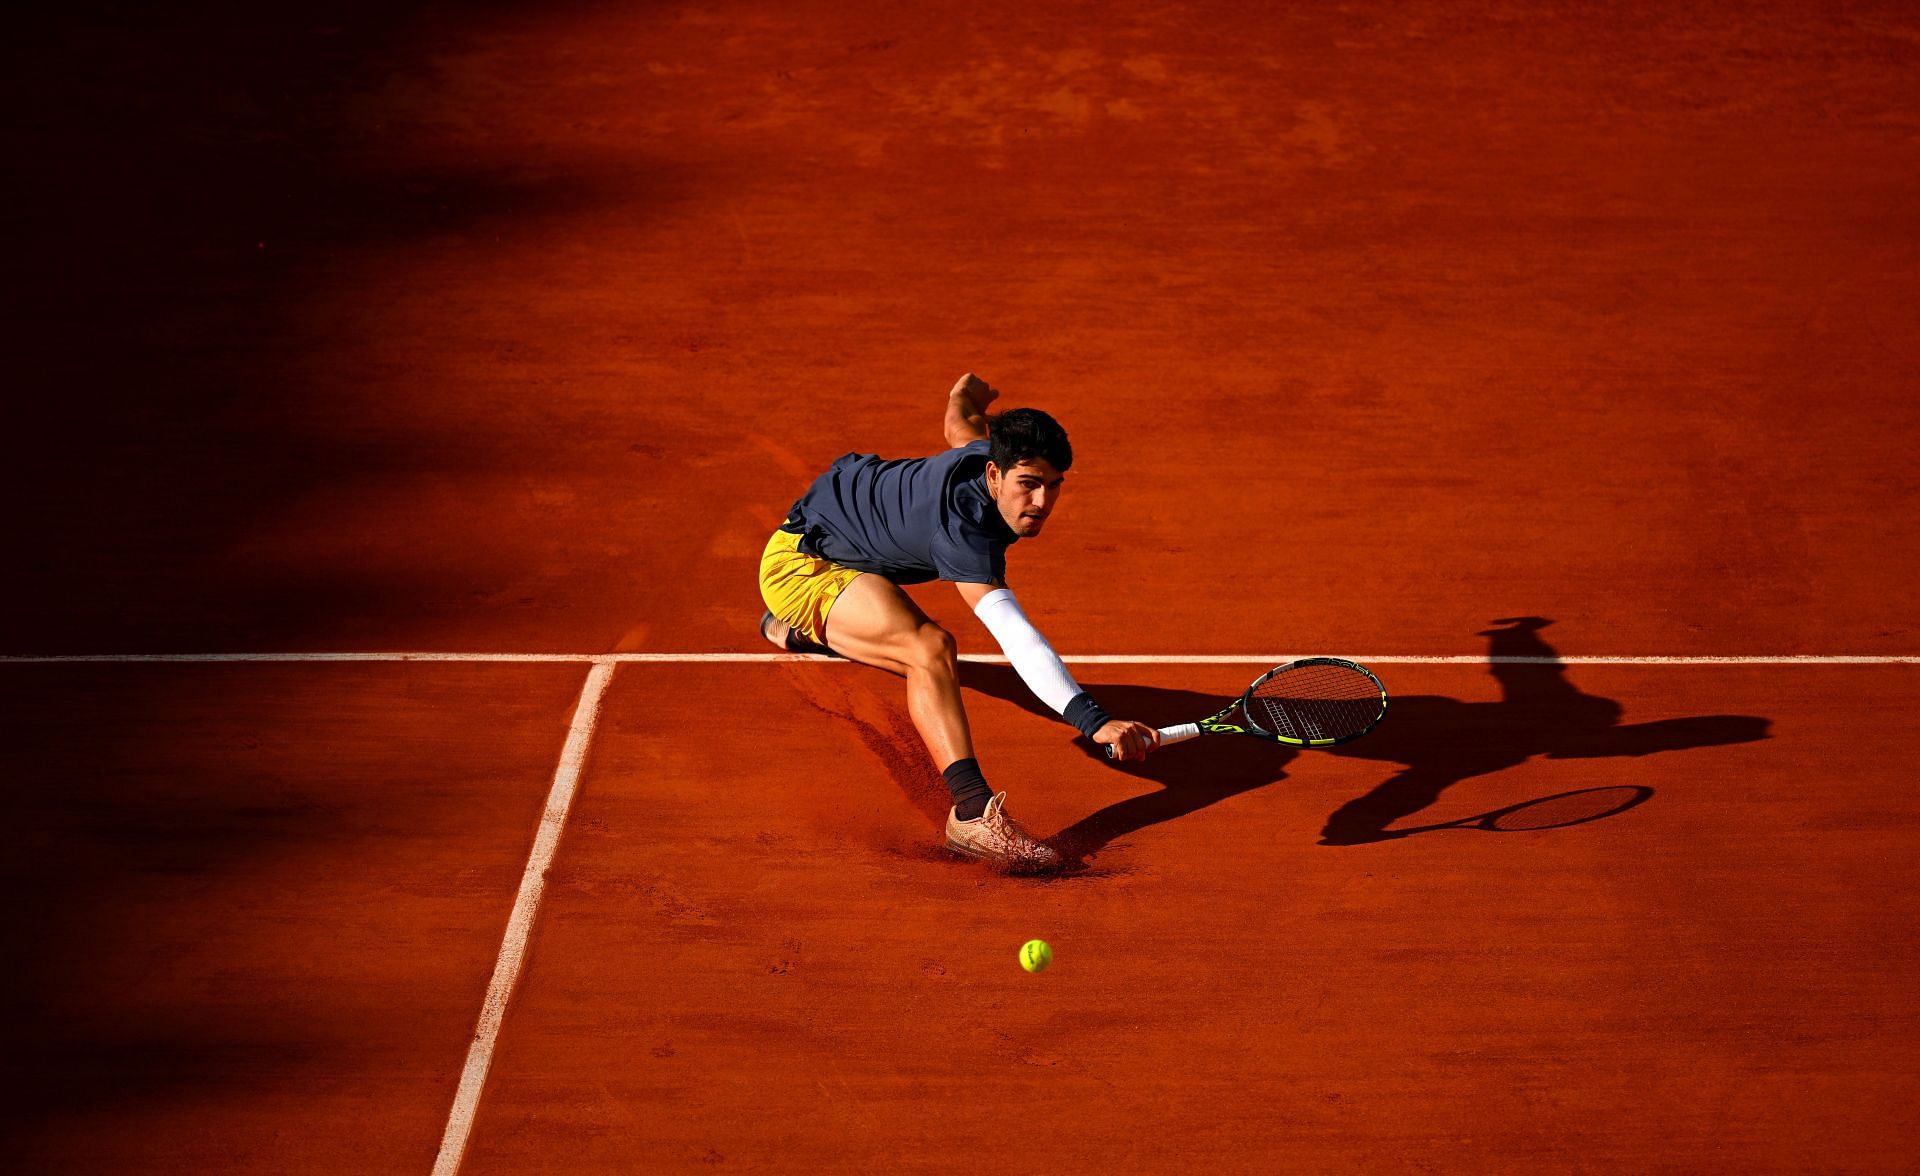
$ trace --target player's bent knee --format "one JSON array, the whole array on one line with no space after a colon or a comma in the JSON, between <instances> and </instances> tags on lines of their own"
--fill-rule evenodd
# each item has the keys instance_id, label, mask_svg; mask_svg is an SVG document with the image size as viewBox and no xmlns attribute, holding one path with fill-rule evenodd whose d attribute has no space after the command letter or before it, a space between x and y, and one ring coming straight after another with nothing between
<instances>
[{"instance_id":1,"label":"player's bent knee","mask_svg":"<svg viewBox=\"0 0 1920 1176\"><path fill-rule=\"evenodd\" d=\"M933 673L952 673L957 663L957 645L951 634L938 624L928 623L918 627L909 644L908 661L914 668Z\"/></svg>"}]
</instances>

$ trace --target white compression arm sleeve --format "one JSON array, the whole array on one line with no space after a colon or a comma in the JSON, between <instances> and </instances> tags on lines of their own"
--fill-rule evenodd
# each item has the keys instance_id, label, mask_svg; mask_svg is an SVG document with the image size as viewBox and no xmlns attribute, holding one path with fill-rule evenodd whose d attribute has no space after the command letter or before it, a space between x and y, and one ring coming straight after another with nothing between
<instances>
[{"instance_id":1,"label":"white compression arm sleeve","mask_svg":"<svg viewBox=\"0 0 1920 1176\"><path fill-rule=\"evenodd\" d=\"M1042 634L1031 624L1013 593L1007 589L996 589L983 596L974 609L976 615L993 635L1021 678L1038 698L1057 713L1065 715L1068 703L1082 691Z\"/></svg>"}]
</instances>

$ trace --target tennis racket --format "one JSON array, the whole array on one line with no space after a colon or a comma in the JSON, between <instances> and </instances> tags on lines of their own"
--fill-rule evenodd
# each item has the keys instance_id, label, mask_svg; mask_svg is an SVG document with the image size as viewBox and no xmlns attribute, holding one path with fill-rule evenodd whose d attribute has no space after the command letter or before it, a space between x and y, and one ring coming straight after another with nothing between
<instances>
[{"instance_id":1,"label":"tennis racket","mask_svg":"<svg viewBox=\"0 0 1920 1176\"><path fill-rule=\"evenodd\" d=\"M1315 657L1288 662L1261 675L1244 693L1209 718L1158 730L1159 747L1207 734L1232 733L1247 735L1294 747L1325 747L1347 742L1368 733L1385 715L1388 699L1385 687L1372 672L1355 662L1329 657ZM1107 745L1107 758L1116 758L1116 748Z\"/></svg>"}]
</instances>

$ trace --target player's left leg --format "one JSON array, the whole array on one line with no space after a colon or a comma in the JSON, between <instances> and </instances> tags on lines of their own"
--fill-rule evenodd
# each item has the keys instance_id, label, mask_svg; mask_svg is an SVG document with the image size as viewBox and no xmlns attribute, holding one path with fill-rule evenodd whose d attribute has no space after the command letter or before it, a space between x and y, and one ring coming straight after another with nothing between
<instances>
[{"instance_id":1,"label":"player's left leg","mask_svg":"<svg viewBox=\"0 0 1920 1176\"><path fill-rule=\"evenodd\" d=\"M921 610L898 586L878 575L861 575L840 593L825 624L826 643L844 657L903 675L907 681L909 712L936 766L940 767L955 800L946 823L946 843L956 853L992 860L1014 870L1050 870L1060 865L1059 853L1030 835L1003 810L1005 793L994 795L978 765L960 692L956 646L951 635Z\"/></svg>"},{"instance_id":2,"label":"player's left leg","mask_svg":"<svg viewBox=\"0 0 1920 1176\"><path fill-rule=\"evenodd\" d=\"M956 646L950 634L923 612L903 590L882 576L867 574L854 579L838 596L825 623L826 644L841 656L900 675L907 680L908 710L937 768L975 756L959 685Z\"/></svg>"}]
</instances>

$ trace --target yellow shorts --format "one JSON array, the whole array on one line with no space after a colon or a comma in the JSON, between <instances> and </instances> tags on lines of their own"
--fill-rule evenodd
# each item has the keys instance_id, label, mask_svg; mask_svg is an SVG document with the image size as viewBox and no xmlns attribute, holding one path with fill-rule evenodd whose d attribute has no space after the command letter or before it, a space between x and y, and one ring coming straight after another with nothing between
<instances>
[{"instance_id":1,"label":"yellow shorts","mask_svg":"<svg viewBox=\"0 0 1920 1176\"><path fill-rule=\"evenodd\" d=\"M760 588L763 599L773 615L810 639L823 643L827 616L838 597L861 572L799 551L800 535L777 528L764 549L760 565Z\"/></svg>"}]
</instances>

